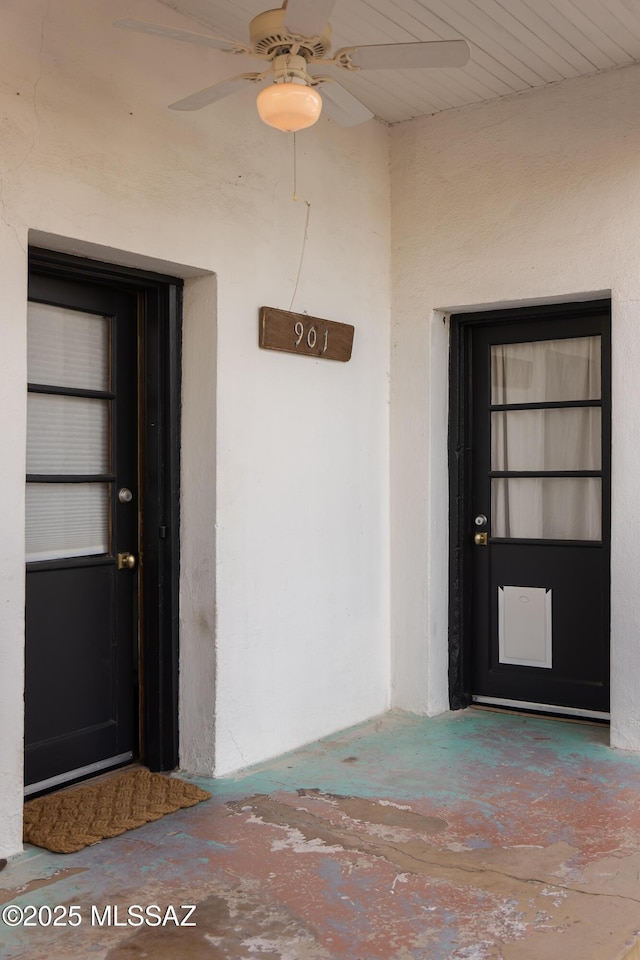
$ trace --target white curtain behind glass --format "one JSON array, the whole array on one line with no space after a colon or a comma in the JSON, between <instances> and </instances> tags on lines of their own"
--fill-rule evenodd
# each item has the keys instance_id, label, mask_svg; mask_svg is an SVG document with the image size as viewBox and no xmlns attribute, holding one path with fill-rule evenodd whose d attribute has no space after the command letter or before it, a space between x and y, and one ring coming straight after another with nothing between
<instances>
[{"instance_id":1,"label":"white curtain behind glass","mask_svg":"<svg viewBox=\"0 0 640 960\"><path fill-rule=\"evenodd\" d=\"M506 404L598 400L601 395L600 337L496 345L491 348L492 404ZM601 412L599 407L493 412L491 420L491 457L493 470L599 470L601 466ZM598 540L601 536L601 482L599 478L510 478L492 480L492 535L500 537Z\"/></svg>"}]
</instances>

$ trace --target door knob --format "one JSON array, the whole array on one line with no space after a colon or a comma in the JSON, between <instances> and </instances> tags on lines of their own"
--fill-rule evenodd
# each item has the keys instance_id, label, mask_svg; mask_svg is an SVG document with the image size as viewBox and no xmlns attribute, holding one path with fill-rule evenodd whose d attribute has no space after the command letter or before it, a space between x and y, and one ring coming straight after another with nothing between
<instances>
[{"instance_id":1,"label":"door knob","mask_svg":"<svg viewBox=\"0 0 640 960\"><path fill-rule=\"evenodd\" d=\"M488 535L485 531L481 533L474 533L474 541L475 545L480 546L488 546Z\"/></svg>"},{"instance_id":2,"label":"door knob","mask_svg":"<svg viewBox=\"0 0 640 960\"><path fill-rule=\"evenodd\" d=\"M117 554L117 566L118 570L128 569L131 570L135 568L136 562L136 557L134 554L127 552Z\"/></svg>"}]
</instances>

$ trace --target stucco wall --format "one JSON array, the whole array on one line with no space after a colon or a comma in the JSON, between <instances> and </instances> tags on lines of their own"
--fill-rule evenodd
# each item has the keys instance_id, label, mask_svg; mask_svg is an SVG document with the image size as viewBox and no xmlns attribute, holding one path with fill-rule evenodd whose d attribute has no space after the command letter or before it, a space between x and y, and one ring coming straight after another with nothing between
<instances>
[{"instance_id":1,"label":"stucco wall","mask_svg":"<svg viewBox=\"0 0 640 960\"><path fill-rule=\"evenodd\" d=\"M232 771L381 712L388 706L388 464L389 197L387 129L374 122L346 131L325 120L298 136L298 203L292 200L292 139L259 123L251 90L196 114L169 112L165 105L236 70L221 53L113 30L110 21L127 15L187 27L189 23L153 0L33 1L6 0L0 15L5 47L0 75L0 308L1 510L0 575L0 856L19 849L22 798L24 481L26 377L25 324L28 241L185 276L180 719L183 766L206 773ZM311 205L308 238L294 310L356 324L353 360L342 364L258 350L257 317L260 304L289 309L300 260L308 201Z\"/></svg>"},{"instance_id":2,"label":"stucco wall","mask_svg":"<svg viewBox=\"0 0 640 960\"><path fill-rule=\"evenodd\" d=\"M571 81L513 98L454 111L396 127L392 132L392 485L392 590L393 702L417 712L436 713L447 707L447 402L448 334L446 316L449 311L611 295L613 316L612 561L612 744L640 750L640 700L636 692L640 663L640 501L638 494L640 419L640 179L639 68L635 66L583 80Z\"/></svg>"}]
</instances>

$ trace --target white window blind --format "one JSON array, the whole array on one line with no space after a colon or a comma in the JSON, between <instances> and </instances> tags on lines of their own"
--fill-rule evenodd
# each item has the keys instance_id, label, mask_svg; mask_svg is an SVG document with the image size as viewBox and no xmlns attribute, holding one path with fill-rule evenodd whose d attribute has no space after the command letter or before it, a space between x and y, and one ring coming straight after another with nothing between
<instances>
[{"instance_id":1,"label":"white window blind","mask_svg":"<svg viewBox=\"0 0 640 960\"><path fill-rule=\"evenodd\" d=\"M110 549L110 506L111 484L106 482L62 482L50 478L67 475L81 477L110 473L110 400L45 392L30 392L28 396L27 440L27 472L30 476L26 491L26 558L29 562L108 553ZM110 387L110 320L104 317L49 305L30 302L28 312L28 379L30 384L64 389L108 391ZM38 476L49 476L49 482L39 482Z\"/></svg>"},{"instance_id":2,"label":"white window blind","mask_svg":"<svg viewBox=\"0 0 640 960\"><path fill-rule=\"evenodd\" d=\"M109 401L90 398L31 393L28 398L27 474L103 474L108 472L110 467L109 446Z\"/></svg>"},{"instance_id":3,"label":"white window blind","mask_svg":"<svg viewBox=\"0 0 640 960\"><path fill-rule=\"evenodd\" d=\"M109 551L109 503L110 485L105 483L28 483L26 490L26 561L50 560L68 557L104 554Z\"/></svg>"},{"instance_id":4,"label":"white window blind","mask_svg":"<svg viewBox=\"0 0 640 960\"><path fill-rule=\"evenodd\" d=\"M109 318L30 301L28 309L28 379L31 383L99 390L109 390Z\"/></svg>"}]
</instances>

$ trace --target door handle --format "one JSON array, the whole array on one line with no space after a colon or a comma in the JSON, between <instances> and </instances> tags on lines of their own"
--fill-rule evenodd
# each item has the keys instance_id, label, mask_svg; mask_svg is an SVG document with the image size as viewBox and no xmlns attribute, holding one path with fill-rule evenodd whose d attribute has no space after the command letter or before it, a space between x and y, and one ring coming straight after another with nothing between
<instances>
[{"instance_id":1,"label":"door handle","mask_svg":"<svg viewBox=\"0 0 640 960\"><path fill-rule=\"evenodd\" d=\"M485 532L479 532L474 534L474 544L478 546L488 546L488 534Z\"/></svg>"},{"instance_id":2,"label":"door handle","mask_svg":"<svg viewBox=\"0 0 640 960\"><path fill-rule=\"evenodd\" d=\"M117 569L120 570L127 569L131 570L135 568L136 564L136 555L128 552L117 553Z\"/></svg>"}]
</instances>

